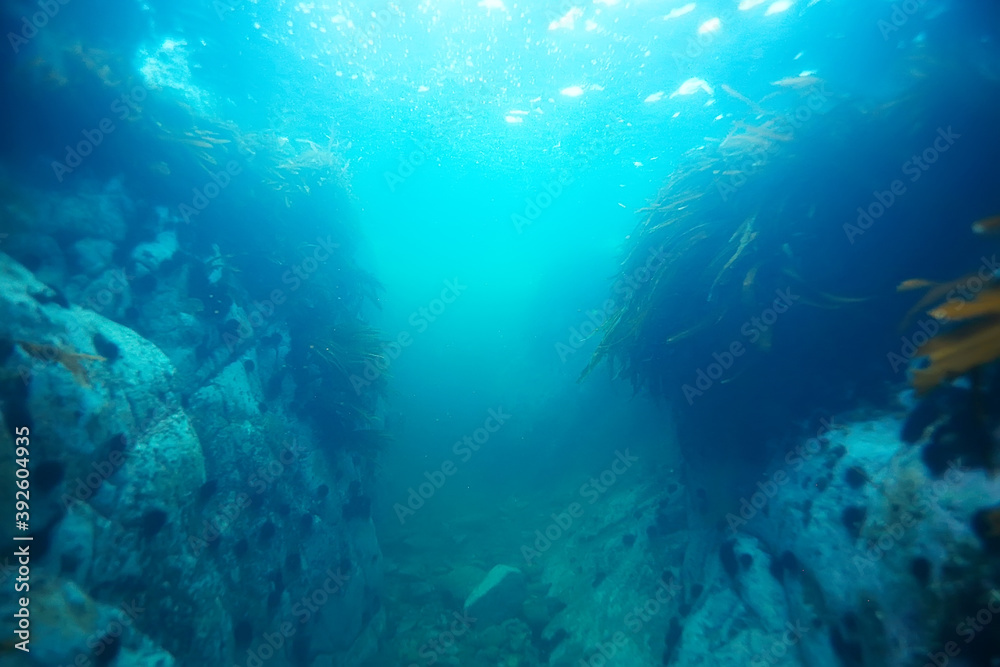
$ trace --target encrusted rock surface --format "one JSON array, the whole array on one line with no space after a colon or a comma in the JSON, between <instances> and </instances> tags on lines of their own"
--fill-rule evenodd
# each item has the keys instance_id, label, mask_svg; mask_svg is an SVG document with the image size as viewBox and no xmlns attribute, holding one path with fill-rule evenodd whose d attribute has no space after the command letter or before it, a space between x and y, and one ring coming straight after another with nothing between
<instances>
[{"instance_id":1,"label":"encrusted rock surface","mask_svg":"<svg viewBox=\"0 0 1000 667\"><path fill-rule=\"evenodd\" d=\"M378 594L381 582L380 552L370 518L344 512L366 474L350 454L325 452L309 428L280 407L262 414L261 380L241 358L230 362L190 396L182 397L170 358L147 338L91 309L71 304L7 255L0 254L0 333L4 403L0 466L6 479L14 478L13 428L30 426L32 570L31 589L33 624L31 665L73 664L80 656L92 660L114 654L117 665L234 664L271 652L270 664L296 664L323 656L355 665L373 651L383 616ZM10 596L4 596L2 614L13 613Z\"/></svg>"},{"instance_id":2,"label":"encrusted rock surface","mask_svg":"<svg viewBox=\"0 0 1000 667\"><path fill-rule=\"evenodd\" d=\"M935 477L921 459L921 446L900 442L901 419L887 414L840 420L814 438L800 437L774 447L773 465L745 493L717 512L706 513L691 490L674 484L637 484L611 490L536 556L526 572L530 582L544 581L546 597L561 601L561 610L543 622L542 639L553 647L549 665L653 664L699 666L726 664L825 667L867 664L898 665L923 664L935 656L954 665L980 665L997 641L984 619L1000 611L1000 596L989 583L997 580L995 557L974 526L980 513L1000 503L1000 481L981 469L964 468L959 460Z\"/></svg>"}]
</instances>

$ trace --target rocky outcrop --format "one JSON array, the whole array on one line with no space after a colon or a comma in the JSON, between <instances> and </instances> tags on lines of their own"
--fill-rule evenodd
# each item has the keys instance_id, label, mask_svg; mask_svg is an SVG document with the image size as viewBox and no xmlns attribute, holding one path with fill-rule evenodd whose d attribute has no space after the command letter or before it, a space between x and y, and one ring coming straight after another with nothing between
<instances>
[{"instance_id":1,"label":"rocky outcrop","mask_svg":"<svg viewBox=\"0 0 1000 667\"><path fill-rule=\"evenodd\" d=\"M382 615L378 594L381 577L380 552L370 517L345 509L357 501L365 472L348 452L325 450L307 426L282 409L266 410L251 352L229 363L189 397L178 392L174 368L165 353L131 329L89 309L72 304L8 256L0 254L0 333L3 393L1 465L4 479L14 479L14 428L30 428L30 500L32 638L30 664L53 665L114 658L116 665L231 664L269 655L271 664L303 664L324 655L354 665L373 650ZM14 613L10 596L5 596L2 614Z\"/></svg>"},{"instance_id":2,"label":"rocky outcrop","mask_svg":"<svg viewBox=\"0 0 1000 667\"><path fill-rule=\"evenodd\" d=\"M378 423L377 401L384 379L356 391L349 378L381 350L377 334L361 316L378 283L355 262L359 241L341 155L310 159L318 144L279 138L268 125L213 112L228 95L193 82L183 42L160 33L147 6L117 28L65 15L31 43L32 55L0 74L10 95L24 101L6 118L11 139L0 165L0 478L15 478L14 428L30 429L30 497L32 653L14 655L33 665L94 664L118 665L359 664L373 651L385 619L381 603L382 557L370 515ZM12 493L0 493L4 538L14 511ZM10 590L12 556L0 554L0 587ZM38 75L63 69L57 85L44 85ZM10 596L0 596L0 613L12 612ZM277 107L255 118L287 118ZM19 22L21 9L1 12Z\"/></svg>"},{"instance_id":3,"label":"rocky outcrop","mask_svg":"<svg viewBox=\"0 0 1000 667\"><path fill-rule=\"evenodd\" d=\"M985 471L965 468L958 459L939 478L929 473L918 448L900 443L901 423L890 416L842 425L793 445L728 516L728 533L703 571L689 570L713 582L687 622L677 664L701 664L704 642L717 637L721 615L749 620L744 629L733 627L722 650L776 664L836 665L841 664L910 664L955 643L972 663L995 639L982 637L977 647L975 631L960 637L966 617L991 603L989 583L996 575L991 557L974 528L978 512L1000 501L1000 482Z\"/></svg>"},{"instance_id":4,"label":"rocky outcrop","mask_svg":"<svg viewBox=\"0 0 1000 667\"><path fill-rule=\"evenodd\" d=\"M543 620L540 644L551 647L549 665L658 664L692 667L722 664L827 667L925 664L986 665L999 646L989 622L1000 612L1000 594L995 593L997 537L992 530L1000 497L1000 481L982 469L965 468L958 459L935 475L926 466L919 442L911 446L900 441L901 422L897 417L885 415L829 421L815 437L794 438L773 449L773 466L729 506L707 512L697 493L669 481L613 489L599 500L598 511L584 512L567 530L557 531L554 514L550 543L533 544L530 576L547 582L546 595L565 603L556 616Z\"/></svg>"}]
</instances>

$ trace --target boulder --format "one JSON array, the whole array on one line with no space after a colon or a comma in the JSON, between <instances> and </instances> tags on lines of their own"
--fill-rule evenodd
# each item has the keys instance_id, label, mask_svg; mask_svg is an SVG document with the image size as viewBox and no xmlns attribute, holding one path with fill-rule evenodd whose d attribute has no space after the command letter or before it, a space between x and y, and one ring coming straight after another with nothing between
<instances>
[{"instance_id":1,"label":"boulder","mask_svg":"<svg viewBox=\"0 0 1000 667\"><path fill-rule=\"evenodd\" d=\"M81 271L89 277L99 274L112 264L115 247L114 243L106 239L86 238L79 240L72 245L75 260Z\"/></svg>"},{"instance_id":2,"label":"boulder","mask_svg":"<svg viewBox=\"0 0 1000 667\"><path fill-rule=\"evenodd\" d=\"M158 233L155 241L140 244L132 251L132 259L134 260L136 277L140 277L156 271L166 261L172 258L179 249L177 237L174 231L170 230Z\"/></svg>"},{"instance_id":3,"label":"boulder","mask_svg":"<svg viewBox=\"0 0 1000 667\"><path fill-rule=\"evenodd\" d=\"M487 573L481 568L471 565L460 564L452 568L433 583L445 593L456 605L463 604L479 583L483 581Z\"/></svg>"},{"instance_id":4,"label":"boulder","mask_svg":"<svg viewBox=\"0 0 1000 667\"><path fill-rule=\"evenodd\" d=\"M486 627L519 615L527 594L526 582L523 573L518 569L504 565L497 565L491 569L484 579L479 583L465 601L464 609L475 621L479 627Z\"/></svg>"}]
</instances>

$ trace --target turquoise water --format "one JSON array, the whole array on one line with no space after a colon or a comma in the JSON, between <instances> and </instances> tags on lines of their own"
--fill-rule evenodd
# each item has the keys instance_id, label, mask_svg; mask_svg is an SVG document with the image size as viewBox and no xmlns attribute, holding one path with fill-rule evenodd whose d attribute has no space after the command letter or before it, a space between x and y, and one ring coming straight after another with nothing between
<instances>
[{"instance_id":1,"label":"turquoise water","mask_svg":"<svg viewBox=\"0 0 1000 667\"><path fill-rule=\"evenodd\" d=\"M3 479L30 470L32 527L6 529L0 538L32 536L31 604L13 598L13 569L0 571L2 617L31 608L31 650L0 638L0 663L36 665L659 665L995 665L1000 658L995 612L1000 492L995 475L1000 387L996 373L997 104L1000 100L999 10L985 1L685 0L320 2L42 0L4 5L4 126L0 154L0 409L5 434L31 430L31 463L0 457Z\"/></svg>"}]
</instances>

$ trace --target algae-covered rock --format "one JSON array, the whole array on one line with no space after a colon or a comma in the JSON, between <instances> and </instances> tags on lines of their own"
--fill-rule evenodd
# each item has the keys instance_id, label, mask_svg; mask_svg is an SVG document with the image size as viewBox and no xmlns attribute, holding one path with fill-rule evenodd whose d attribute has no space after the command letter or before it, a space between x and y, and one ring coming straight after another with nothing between
<instances>
[{"instance_id":1,"label":"algae-covered rock","mask_svg":"<svg viewBox=\"0 0 1000 667\"><path fill-rule=\"evenodd\" d=\"M266 653L259 636L288 628L287 651L323 661L357 665L374 652L386 618L380 599L381 555L371 519L339 521L364 473L347 451L321 451L310 431L283 410L259 410L263 397L251 350L246 358L222 366L182 401L174 367L163 350L133 330L94 311L69 304L24 267L0 253L0 380L4 389L0 426L5 437L26 424L31 431L32 531L38 542L47 537L48 549L32 559L32 604L53 621L36 626L39 649L28 658L31 665L77 664L78 655L94 664L111 656L120 665L226 664ZM12 443L2 441L0 471L13 478ZM126 623L115 615L135 600L139 609ZM259 638L239 649L235 627ZM5 599L0 613L14 613ZM273 656L273 665L290 664Z\"/></svg>"},{"instance_id":2,"label":"algae-covered rock","mask_svg":"<svg viewBox=\"0 0 1000 667\"><path fill-rule=\"evenodd\" d=\"M51 651L48 657L33 652L38 664L73 664L78 654L95 660L103 638L116 623L110 611L141 597L145 612L129 620L130 631L114 638L115 649L157 653L162 648L141 646L144 634L178 633L205 660L219 660L226 645L204 632L189 632L183 619L196 616L206 625L222 625L225 613L215 604L222 577L213 567L199 569L185 536L185 508L205 480L203 448L172 388L173 368L160 349L130 329L90 310L70 305L6 255L0 255L0 334L8 351L0 371L4 385L4 432L23 426L30 430L30 470L33 484L30 534L51 545L32 559L33 603L53 620L51 630L38 626L37 649Z\"/></svg>"}]
</instances>

